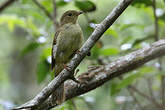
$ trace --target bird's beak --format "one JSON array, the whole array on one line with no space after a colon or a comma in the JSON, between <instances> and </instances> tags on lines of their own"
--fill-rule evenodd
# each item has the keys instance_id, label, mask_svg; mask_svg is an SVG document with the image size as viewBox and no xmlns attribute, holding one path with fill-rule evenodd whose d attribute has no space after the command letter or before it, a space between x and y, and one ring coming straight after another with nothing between
<instances>
[{"instance_id":1,"label":"bird's beak","mask_svg":"<svg viewBox=\"0 0 165 110\"><path fill-rule=\"evenodd\" d=\"M78 16L84 13L82 12L84 11L79 11L78 14Z\"/></svg>"}]
</instances>

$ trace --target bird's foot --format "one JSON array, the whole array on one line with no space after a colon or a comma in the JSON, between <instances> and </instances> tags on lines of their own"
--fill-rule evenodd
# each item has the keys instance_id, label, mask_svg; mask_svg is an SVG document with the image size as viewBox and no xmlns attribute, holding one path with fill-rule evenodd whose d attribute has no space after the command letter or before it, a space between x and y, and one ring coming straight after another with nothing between
<instances>
[{"instance_id":1,"label":"bird's foot","mask_svg":"<svg viewBox=\"0 0 165 110\"><path fill-rule=\"evenodd\" d=\"M71 67L67 66L69 65L63 64L64 68L65 69L70 72L71 72Z\"/></svg>"},{"instance_id":2,"label":"bird's foot","mask_svg":"<svg viewBox=\"0 0 165 110\"><path fill-rule=\"evenodd\" d=\"M80 51L81 52L82 51L78 50L75 52L75 53L79 55L81 55Z\"/></svg>"}]
</instances>

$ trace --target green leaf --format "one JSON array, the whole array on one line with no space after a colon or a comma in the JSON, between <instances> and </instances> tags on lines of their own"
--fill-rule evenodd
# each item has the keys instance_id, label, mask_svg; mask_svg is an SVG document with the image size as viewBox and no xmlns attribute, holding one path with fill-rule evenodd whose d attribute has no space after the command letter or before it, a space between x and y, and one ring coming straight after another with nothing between
<instances>
[{"instance_id":1,"label":"green leaf","mask_svg":"<svg viewBox=\"0 0 165 110\"><path fill-rule=\"evenodd\" d=\"M41 3L46 9L47 10L50 12L53 11L53 5L51 1L53 0L44 0L42 1L41 2Z\"/></svg>"},{"instance_id":2,"label":"green leaf","mask_svg":"<svg viewBox=\"0 0 165 110\"><path fill-rule=\"evenodd\" d=\"M121 89L124 88L129 85L133 83L135 80L136 79L142 75L140 74L133 74L131 75L130 75L122 80L116 87L117 89Z\"/></svg>"},{"instance_id":3,"label":"green leaf","mask_svg":"<svg viewBox=\"0 0 165 110\"><path fill-rule=\"evenodd\" d=\"M117 83L112 82L110 86L110 95L113 96L120 92L120 89L119 89L115 87L119 84Z\"/></svg>"},{"instance_id":4,"label":"green leaf","mask_svg":"<svg viewBox=\"0 0 165 110\"><path fill-rule=\"evenodd\" d=\"M58 110L74 110L71 100L68 100L67 102L58 108Z\"/></svg>"},{"instance_id":5,"label":"green leaf","mask_svg":"<svg viewBox=\"0 0 165 110\"><path fill-rule=\"evenodd\" d=\"M43 49L42 54L42 58L46 58L45 59L49 56L51 55L51 47Z\"/></svg>"},{"instance_id":6,"label":"green leaf","mask_svg":"<svg viewBox=\"0 0 165 110\"><path fill-rule=\"evenodd\" d=\"M28 18L26 24L27 22L27 27L32 35L36 37L38 37L42 35L39 31L37 26L33 23L32 19L29 18L29 20Z\"/></svg>"},{"instance_id":7,"label":"green leaf","mask_svg":"<svg viewBox=\"0 0 165 110\"><path fill-rule=\"evenodd\" d=\"M118 48L114 47L106 47L108 48L103 48L99 50L99 54L102 55L106 56L115 55L119 53L120 52Z\"/></svg>"},{"instance_id":8,"label":"green leaf","mask_svg":"<svg viewBox=\"0 0 165 110\"><path fill-rule=\"evenodd\" d=\"M25 21L21 18L17 17L19 16L13 15L3 15L1 16L0 17L0 25L4 24L8 24L7 25L10 31L13 31L15 25L17 25L24 28L26 27Z\"/></svg>"},{"instance_id":9,"label":"green leaf","mask_svg":"<svg viewBox=\"0 0 165 110\"><path fill-rule=\"evenodd\" d=\"M84 12L91 12L96 10L96 5L91 1L88 0L84 1L76 1L74 2L76 7L77 7Z\"/></svg>"},{"instance_id":10,"label":"green leaf","mask_svg":"<svg viewBox=\"0 0 165 110\"><path fill-rule=\"evenodd\" d=\"M91 54L90 58L93 59L97 59L99 55L99 48L95 45L91 50Z\"/></svg>"},{"instance_id":11,"label":"green leaf","mask_svg":"<svg viewBox=\"0 0 165 110\"><path fill-rule=\"evenodd\" d=\"M28 3L29 0L21 0L21 3L24 4Z\"/></svg>"},{"instance_id":12,"label":"green leaf","mask_svg":"<svg viewBox=\"0 0 165 110\"><path fill-rule=\"evenodd\" d=\"M138 70L139 71L135 73L133 72L129 74L131 75L129 75L122 80L116 83L112 83L110 86L110 92L111 90L110 95L112 96L117 94L118 93L124 88L133 83L136 79L141 77L146 74L156 72L153 70L156 70L152 67L148 66L144 66Z\"/></svg>"},{"instance_id":13,"label":"green leaf","mask_svg":"<svg viewBox=\"0 0 165 110\"><path fill-rule=\"evenodd\" d=\"M121 45L126 43L130 41L130 39L131 41L133 37L132 36L128 36L126 37L122 40Z\"/></svg>"},{"instance_id":14,"label":"green leaf","mask_svg":"<svg viewBox=\"0 0 165 110\"><path fill-rule=\"evenodd\" d=\"M136 26L136 27L140 28L144 28L146 26L142 25L133 23L129 24L125 24L121 25L120 29L121 31L129 28L132 27Z\"/></svg>"},{"instance_id":15,"label":"green leaf","mask_svg":"<svg viewBox=\"0 0 165 110\"><path fill-rule=\"evenodd\" d=\"M49 74L53 77L52 78L54 77L54 73L50 72L50 65L47 61L48 56L52 55L51 54L51 48L44 48L42 51L40 58L40 60L37 67L37 79L38 83L40 83L45 79L48 74Z\"/></svg>"},{"instance_id":16,"label":"green leaf","mask_svg":"<svg viewBox=\"0 0 165 110\"><path fill-rule=\"evenodd\" d=\"M158 18L164 21L165 21L165 13Z\"/></svg>"},{"instance_id":17,"label":"green leaf","mask_svg":"<svg viewBox=\"0 0 165 110\"><path fill-rule=\"evenodd\" d=\"M155 72L155 68L154 68L151 66L143 66L143 67L139 69L139 73L142 75L148 73L150 73Z\"/></svg>"},{"instance_id":18,"label":"green leaf","mask_svg":"<svg viewBox=\"0 0 165 110\"><path fill-rule=\"evenodd\" d=\"M65 0L61 0L56 2L57 7L61 7L67 5L69 3L64 1Z\"/></svg>"},{"instance_id":19,"label":"green leaf","mask_svg":"<svg viewBox=\"0 0 165 110\"><path fill-rule=\"evenodd\" d=\"M46 77L48 73L49 75L50 70L50 66L48 65L47 61L41 58L41 59L38 64L37 67L37 79L38 83L41 83Z\"/></svg>"},{"instance_id":20,"label":"green leaf","mask_svg":"<svg viewBox=\"0 0 165 110\"><path fill-rule=\"evenodd\" d=\"M106 34L111 35L116 38L118 38L118 36L117 32L113 29L109 28L105 33Z\"/></svg>"},{"instance_id":21,"label":"green leaf","mask_svg":"<svg viewBox=\"0 0 165 110\"><path fill-rule=\"evenodd\" d=\"M141 5L150 6L152 5L152 0L134 0L132 4L134 6L138 7L138 9Z\"/></svg>"},{"instance_id":22,"label":"green leaf","mask_svg":"<svg viewBox=\"0 0 165 110\"><path fill-rule=\"evenodd\" d=\"M31 52L37 49L40 45L40 44L36 42L32 42L30 43L26 46L25 47L22 51L21 50L20 56L23 56L29 53L30 52Z\"/></svg>"}]
</instances>

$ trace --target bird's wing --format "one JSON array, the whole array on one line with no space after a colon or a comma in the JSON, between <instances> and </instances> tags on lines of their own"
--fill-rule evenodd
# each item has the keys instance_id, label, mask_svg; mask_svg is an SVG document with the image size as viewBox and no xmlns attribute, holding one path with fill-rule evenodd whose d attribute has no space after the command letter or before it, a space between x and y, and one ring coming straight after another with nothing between
<instances>
[{"instance_id":1,"label":"bird's wing","mask_svg":"<svg viewBox=\"0 0 165 110\"><path fill-rule=\"evenodd\" d=\"M57 49L57 44L56 46L57 42L57 37L59 36L60 30L57 30L55 34L52 46L51 59L52 60L51 65L51 67L52 71L55 65L55 60Z\"/></svg>"}]
</instances>

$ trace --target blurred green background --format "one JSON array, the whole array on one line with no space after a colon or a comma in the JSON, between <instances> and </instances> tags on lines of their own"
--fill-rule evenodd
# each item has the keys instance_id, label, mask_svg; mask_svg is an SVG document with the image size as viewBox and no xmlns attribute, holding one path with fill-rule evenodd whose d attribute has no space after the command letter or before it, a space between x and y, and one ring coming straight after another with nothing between
<instances>
[{"instance_id":1,"label":"blurred green background","mask_svg":"<svg viewBox=\"0 0 165 110\"><path fill-rule=\"evenodd\" d=\"M121 0L56 0L56 10L55 12L52 0L38 0L39 6L35 1L37 0L17 0L11 5L7 7L4 11L0 12L0 110L9 110L13 107L22 104L31 99L46 85L51 81L50 66L50 59L52 42L56 28L53 24L53 20L46 15L44 11L45 10L52 15L56 12L56 21L59 22L60 16L66 11L70 9L81 10L86 12L85 14L80 16L78 21L83 30L85 41L93 31L95 26L101 22L112 10L119 2ZM140 48L148 46L155 41L155 36L158 36L159 40L165 38L165 0L156 0L156 4L151 0L135 0L119 18L104 34L91 51L91 56L85 58L78 67L80 70L79 74L86 71L88 66L93 65L99 65L103 63L107 64L120 57ZM155 60L148 63L142 67L131 72L119 78L113 79L102 86L90 92L66 102L54 110L159 110L159 108L151 101L129 88L131 87L135 87L144 94L157 101L157 103L164 104L162 97L164 93L162 91L165 85L164 80L165 75L164 66L164 59L163 57L159 60ZM158 24L158 33L155 32L155 23ZM6 0L0 0L0 7ZM39 7L40 6L44 7L44 10ZM156 14L154 17L154 11Z\"/></svg>"}]
</instances>

